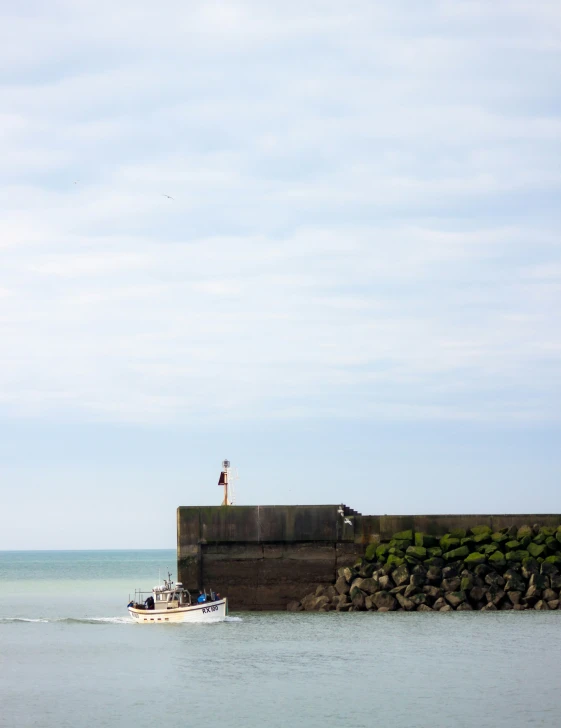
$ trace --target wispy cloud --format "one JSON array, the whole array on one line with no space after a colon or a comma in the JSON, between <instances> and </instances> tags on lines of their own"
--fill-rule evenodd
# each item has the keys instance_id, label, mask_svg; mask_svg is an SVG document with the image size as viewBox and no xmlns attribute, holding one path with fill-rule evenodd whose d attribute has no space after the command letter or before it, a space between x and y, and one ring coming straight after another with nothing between
<instances>
[{"instance_id":1,"label":"wispy cloud","mask_svg":"<svg viewBox=\"0 0 561 728\"><path fill-rule=\"evenodd\" d=\"M115 420L176 422L193 417L299 417L304 415L530 421L558 418L561 311L559 194L561 10L554 2L357 3L349 7L336 3L216 3L112 4L104 2L60 3L54 8L30 2L8 15L0 33L3 174L0 184L0 407L12 415L68 415Z\"/></svg>"}]
</instances>

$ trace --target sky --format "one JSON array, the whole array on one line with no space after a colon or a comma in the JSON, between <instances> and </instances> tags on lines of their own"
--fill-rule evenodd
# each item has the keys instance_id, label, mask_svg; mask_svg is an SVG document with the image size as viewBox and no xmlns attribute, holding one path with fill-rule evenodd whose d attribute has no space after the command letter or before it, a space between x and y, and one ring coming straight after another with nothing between
<instances>
[{"instance_id":1,"label":"sky","mask_svg":"<svg viewBox=\"0 0 561 728\"><path fill-rule=\"evenodd\" d=\"M47 3L24 0L0 8L0 549L173 548L177 505L220 504L217 480L224 457L238 468L237 504L344 503L363 513L561 513L561 5L550 0L455 0L211 2L77 0Z\"/></svg>"}]
</instances>

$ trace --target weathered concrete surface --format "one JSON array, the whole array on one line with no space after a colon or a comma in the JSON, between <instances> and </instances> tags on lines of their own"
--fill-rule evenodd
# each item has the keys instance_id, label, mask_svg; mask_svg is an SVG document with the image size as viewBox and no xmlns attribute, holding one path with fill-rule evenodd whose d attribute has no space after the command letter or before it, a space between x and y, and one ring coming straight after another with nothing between
<instances>
[{"instance_id":1,"label":"weathered concrete surface","mask_svg":"<svg viewBox=\"0 0 561 728\"><path fill-rule=\"evenodd\" d=\"M336 571L337 555L335 544L309 542L309 543L227 545L205 545L202 552L204 577L207 584L220 586L222 593L228 596L232 608L259 609L266 610L283 608L288 602L299 597L309 586L314 587L332 580Z\"/></svg>"},{"instance_id":2,"label":"weathered concrete surface","mask_svg":"<svg viewBox=\"0 0 561 728\"><path fill-rule=\"evenodd\" d=\"M310 586L332 581L338 568L353 562L363 551L363 545L355 543L355 520L358 514L344 506L344 512L351 525L345 523L339 512L340 505L316 506L180 507L177 513L178 578L190 589L211 588L229 597L231 609L284 609L288 601L297 598Z\"/></svg>"},{"instance_id":3,"label":"weathered concrete surface","mask_svg":"<svg viewBox=\"0 0 561 728\"><path fill-rule=\"evenodd\" d=\"M339 514L340 505L315 506L239 506L179 507L177 513L177 539L178 579L190 589L211 588L228 597L231 609L285 609L288 602L297 599L317 585L334 582L338 568L351 564L363 553L366 544L389 539L395 533L409 529L431 535L440 536L455 529L487 524L494 530L523 523L542 526L557 525L561 520L561 516L552 514L484 515L445 515L365 516L343 505L344 517Z\"/></svg>"},{"instance_id":4,"label":"weathered concrete surface","mask_svg":"<svg viewBox=\"0 0 561 728\"><path fill-rule=\"evenodd\" d=\"M354 541L354 530L348 527L337 513L339 506L223 506L219 507L179 507L178 512L178 523L180 527L182 543L191 543L201 540L207 543L252 542L348 541Z\"/></svg>"}]
</instances>

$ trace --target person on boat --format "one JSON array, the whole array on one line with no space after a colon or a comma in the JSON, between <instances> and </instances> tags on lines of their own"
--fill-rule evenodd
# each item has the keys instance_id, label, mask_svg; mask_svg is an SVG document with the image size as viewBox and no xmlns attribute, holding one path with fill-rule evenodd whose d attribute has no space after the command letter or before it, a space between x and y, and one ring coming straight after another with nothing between
<instances>
[{"instance_id":1,"label":"person on boat","mask_svg":"<svg viewBox=\"0 0 561 728\"><path fill-rule=\"evenodd\" d=\"M149 596L145 601L145 605L147 610L151 610L154 609L154 598L151 596Z\"/></svg>"},{"instance_id":2,"label":"person on boat","mask_svg":"<svg viewBox=\"0 0 561 728\"><path fill-rule=\"evenodd\" d=\"M201 591L200 590L199 596L197 600L198 603L202 603L206 602L206 594Z\"/></svg>"}]
</instances>

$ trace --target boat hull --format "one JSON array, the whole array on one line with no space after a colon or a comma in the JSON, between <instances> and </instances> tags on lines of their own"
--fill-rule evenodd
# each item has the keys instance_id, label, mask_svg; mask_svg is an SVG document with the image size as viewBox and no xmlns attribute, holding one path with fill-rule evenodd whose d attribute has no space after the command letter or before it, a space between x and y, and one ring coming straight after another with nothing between
<instances>
[{"instance_id":1,"label":"boat hull","mask_svg":"<svg viewBox=\"0 0 561 728\"><path fill-rule=\"evenodd\" d=\"M221 599L216 601L197 604L187 607L182 607L164 610L143 610L132 607L128 607L129 614L135 622L143 624L169 623L210 622L222 619L227 615L227 599Z\"/></svg>"}]
</instances>

